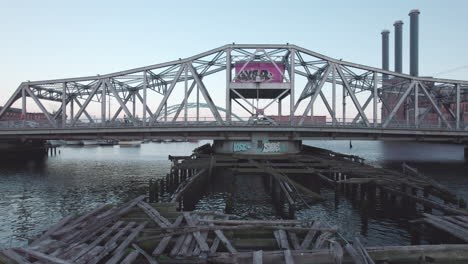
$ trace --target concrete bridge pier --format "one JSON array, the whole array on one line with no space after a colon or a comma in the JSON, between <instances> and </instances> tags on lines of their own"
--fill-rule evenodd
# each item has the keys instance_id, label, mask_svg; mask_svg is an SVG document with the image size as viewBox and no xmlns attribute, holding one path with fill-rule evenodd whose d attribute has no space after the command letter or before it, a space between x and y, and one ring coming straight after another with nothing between
<instances>
[{"instance_id":1,"label":"concrete bridge pier","mask_svg":"<svg viewBox=\"0 0 468 264\"><path fill-rule=\"evenodd\" d=\"M221 140L214 140L213 147L215 153L234 154L232 153L239 154L293 154L301 152L302 141L298 140L280 139L271 138L268 133L253 133L250 140L237 140L233 139Z\"/></svg>"},{"instance_id":2,"label":"concrete bridge pier","mask_svg":"<svg viewBox=\"0 0 468 264\"><path fill-rule=\"evenodd\" d=\"M45 140L31 140L13 139L8 140L0 140L0 159L2 160L21 161L31 159L40 159L46 157L48 153L48 149Z\"/></svg>"}]
</instances>

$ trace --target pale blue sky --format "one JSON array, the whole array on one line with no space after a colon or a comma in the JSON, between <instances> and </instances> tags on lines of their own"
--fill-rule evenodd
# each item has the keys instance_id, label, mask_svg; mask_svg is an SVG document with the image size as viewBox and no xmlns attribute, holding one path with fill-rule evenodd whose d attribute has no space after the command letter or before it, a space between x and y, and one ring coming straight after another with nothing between
<instances>
[{"instance_id":1,"label":"pale blue sky","mask_svg":"<svg viewBox=\"0 0 468 264\"><path fill-rule=\"evenodd\" d=\"M46 79L101 74L190 56L227 43L292 43L332 57L372 66L381 67L381 29L391 29L391 69L393 69L393 22L401 19L404 23L404 72L408 72L409 47L409 11L414 8L420 8L420 75L431 75L455 68L468 65L468 38L465 30L468 26L468 1L459 0L449 1L426 0L422 1L374 1L228 1L54 1L50 0L32 1L12 1L0 0L0 78L1 84L0 105L3 105L21 81ZM443 78L468 79L468 68L438 76Z\"/></svg>"}]
</instances>

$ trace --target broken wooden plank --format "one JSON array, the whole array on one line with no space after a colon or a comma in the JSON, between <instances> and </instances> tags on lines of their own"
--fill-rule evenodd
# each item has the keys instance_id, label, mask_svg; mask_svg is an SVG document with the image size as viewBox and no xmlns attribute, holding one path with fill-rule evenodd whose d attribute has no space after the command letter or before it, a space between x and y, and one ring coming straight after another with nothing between
<instances>
[{"instance_id":1,"label":"broken wooden plank","mask_svg":"<svg viewBox=\"0 0 468 264\"><path fill-rule=\"evenodd\" d=\"M64 252L59 256L65 259L68 259L72 257L72 251L75 246L87 243L92 243L101 235L111 228L113 226L107 226L113 222L109 221L103 222L99 223L93 222L93 225L88 225L88 227L81 231L77 231L77 234L73 239L69 240L70 246L64 249ZM88 241L91 240L91 242Z\"/></svg>"},{"instance_id":2,"label":"broken wooden plank","mask_svg":"<svg viewBox=\"0 0 468 264\"><path fill-rule=\"evenodd\" d=\"M142 222L144 223L139 224L130 234L114 251L115 252L113 256L105 263L109 264L113 264L118 263L118 262L123 256L125 251L124 251L133 241L136 237L141 231L146 226L147 222Z\"/></svg>"},{"instance_id":3,"label":"broken wooden plank","mask_svg":"<svg viewBox=\"0 0 468 264\"><path fill-rule=\"evenodd\" d=\"M468 216L454 216L454 218L455 218L466 223L468 223Z\"/></svg>"},{"instance_id":4,"label":"broken wooden plank","mask_svg":"<svg viewBox=\"0 0 468 264\"><path fill-rule=\"evenodd\" d=\"M141 195L130 201L118 207L115 207L95 217L98 219L102 219L107 218L113 219L116 217L122 216L123 215L129 211L139 202L145 199L145 195Z\"/></svg>"},{"instance_id":5,"label":"broken wooden plank","mask_svg":"<svg viewBox=\"0 0 468 264\"><path fill-rule=\"evenodd\" d=\"M183 242L181 248L180 246L180 250L175 254L178 255L187 255L189 250L189 248L193 240L193 235L191 234L187 234L184 241Z\"/></svg>"},{"instance_id":6,"label":"broken wooden plank","mask_svg":"<svg viewBox=\"0 0 468 264\"><path fill-rule=\"evenodd\" d=\"M29 246L30 249L47 254L50 252L59 248L61 248L68 245L62 242L51 238L47 238L47 239L41 241L35 245L33 246Z\"/></svg>"},{"instance_id":7,"label":"broken wooden plank","mask_svg":"<svg viewBox=\"0 0 468 264\"><path fill-rule=\"evenodd\" d=\"M103 204L99 206L86 213L84 213L79 217L68 224L57 230L50 235L54 237L59 237L71 232L72 230L77 229L84 226L88 220L99 212L105 207L106 207L106 204Z\"/></svg>"},{"instance_id":8,"label":"broken wooden plank","mask_svg":"<svg viewBox=\"0 0 468 264\"><path fill-rule=\"evenodd\" d=\"M104 247L100 246L96 246L93 248L80 258L73 263L81 264L85 264L86 263L95 257L99 254L104 250Z\"/></svg>"},{"instance_id":9,"label":"broken wooden plank","mask_svg":"<svg viewBox=\"0 0 468 264\"><path fill-rule=\"evenodd\" d=\"M272 226L250 225L239 225L237 226L196 226L180 228L169 233L161 234L153 236L147 236L143 237L138 240L140 242L157 239L161 239L166 236L171 235L177 235L189 233L206 231L223 230L253 230L257 229L262 230L262 229L269 230L275 230L279 229L299 231L309 231L313 230L316 231L331 232L333 233L337 231L337 229L332 227L333 228L322 227L324 228L308 228L292 227ZM174 229L172 226L170 229Z\"/></svg>"},{"instance_id":10,"label":"broken wooden plank","mask_svg":"<svg viewBox=\"0 0 468 264\"><path fill-rule=\"evenodd\" d=\"M1 251L0 252L8 258L14 261L15 261L20 264L31 264L31 262L27 260L27 257L22 256L16 252L12 249L5 249Z\"/></svg>"},{"instance_id":11,"label":"broken wooden plank","mask_svg":"<svg viewBox=\"0 0 468 264\"><path fill-rule=\"evenodd\" d=\"M193 243L196 241L192 241L191 246L189 249L189 252L187 252L187 256L191 255L196 256L200 255L201 251L200 246L199 248L198 243ZM203 219L211 220L215 217L212 215L206 215L208 216L204 216L197 220L199 220L199 221ZM201 232L202 237L206 240L208 237L208 231L203 231L205 232ZM210 226L214 226L214 224L209 224ZM190 251L190 248L191 250L193 246L193 250ZM226 219L229 217L225 216ZM197 213L198 215L198 212ZM211 248L210 249L211 251Z\"/></svg>"},{"instance_id":12,"label":"broken wooden plank","mask_svg":"<svg viewBox=\"0 0 468 264\"><path fill-rule=\"evenodd\" d=\"M262 257L263 253L262 250L258 250L260 251L254 251L253 254L253 264L262 264Z\"/></svg>"},{"instance_id":13,"label":"broken wooden plank","mask_svg":"<svg viewBox=\"0 0 468 264\"><path fill-rule=\"evenodd\" d=\"M158 262L144 250L142 249L137 245L133 243L132 246L141 254L145 257L150 264L158 264Z\"/></svg>"},{"instance_id":14,"label":"broken wooden plank","mask_svg":"<svg viewBox=\"0 0 468 264\"><path fill-rule=\"evenodd\" d=\"M215 237L210 248L210 254L212 254L216 253L217 250L220 243L220 240L218 236L215 236ZM229 219L229 216L227 215L225 216L224 216L223 220L225 220ZM215 225L212 223L210 223L210 226Z\"/></svg>"},{"instance_id":15,"label":"broken wooden plank","mask_svg":"<svg viewBox=\"0 0 468 264\"><path fill-rule=\"evenodd\" d=\"M280 243L280 248L283 249L290 249L288 241L286 232L284 230L280 229L278 232Z\"/></svg>"},{"instance_id":16,"label":"broken wooden plank","mask_svg":"<svg viewBox=\"0 0 468 264\"><path fill-rule=\"evenodd\" d=\"M135 222L130 222L122 229L117 233L108 241L106 243L103 250L95 257L88 262L88 264L94 264L98 263L101 259L105 257L113 250L117 247L117 240L125 234L129 230L135 225Z\"/></svg>"},{"instance_id":17,"label":"broken wooden plank","mask_svg":"<svg viewBox=\"0 0 468 264\"><path fill-rule=\"evenodd\" d=\"M330 241L330 249L329 247L330 252L335 264L341 264L343 261L344 252L342 247L341 246L337 241L333 240L334 241Z\"/></svg>"},{"instance_id":18,"label":"broken wooden plank","mask_svg":"<svg viewBox=\"0 0 468 264\"><path fill-rule=\"evenodd\" d=\"M98 219L96 215L87 225L79 230L75 230L75 231L66 236L61 239L62 241L70 244L79 242L83 243L92 238L98 234L116 219L118 218L118 214L113 214L106 218Z\"/></svg>"},{"instance_id":19,"label":"broken wooden plank","mask_svg":"<svg viewBox=\"0 0 468 264\"><path fill-rule=\"evenodd\" d=\"M362 257L365 259L366 263L371 264L376 264L370 256L366 249L361 243L359 239L359 238L356 237L354 241L354 242L358 248L358 252L360 251Z\"/></svg>"},{"instance_id":20,"label":"broken wooden plank","mask_svg":"<svg viewBox=\"0 0 468 264\"><path fill-rule=\"evenodd\" d=\"M219 237L216 236L214 239L210 248L210 254L212 254L216 253L220 243L220 241Z\"/></svg>"},{"instance_id":21,"label":"broken wooden plank","mask_svg":"<svg viewBox=\"0 0 468 264\"><path fill-rule=\"evenodd\" d=\"M446 206L425 198L421 197L419 197L400 191L390 188L387 186L380 185L380 189L381 188L387 192L397 195L409 198L409 199L417 202L423 205L440 210L447 213L457 215L468 215L468 211L461 210Z\"/></svg>"},{"instance_id":22,"label":"broken wooden plank","mask_svg":"<svg viewBox=\"0 0 468 264\"><path fill-rule=\"evenodd\" d=\"M181 234L177 239L175 244L170 253L171 256L179 255L182 250L185 243L186 242L189 246L192 241L193 235L191 234Z\"/></svg>"},{"instance_id":23,"label":"broken wooden plank","mask_svg":"<svg viewBox=\"0 0 468 264\"><path fill-rule=\"evenodd\" d=\"M221 230L216 230L214 231L216 235L220 240L223 244L228 250L231 253L237 253L237 251L232 245Z\"/></svg>"},{"instance_id":24,"label":"broken wooden plank","mask_svg":"<svg viewBox=\"0 0 468 264\"><path fill-rule=\"evenodd\" d=\"M291 231L287 231L287 235L288 234L292 245L294 249L295 250L299 250L300 248L299 240L295 232Z\"/></svg>"},{"instance_id":25,"label":"broken wooden plank","mask_svg":"<svg viewBox=\"0 0 468 264\"><path fill-rule=\"evenodd\" d=\"M292 256L291 251L288 249L284 251L284 255L285 261L286 264L294 264L294 260Z\"/></svg>"},{"instance_id":26,"label":"broken wooden plank","mask_svg":"<svg viewBox=\"0 0 468 264\"><path fill-rule=\"evenodd\" d=\"M94 215L95 215L105 207L107 206L106 204L102 204L100 205L88 212L84 214L83 214L75 220L70 223L70 225L74 225L79 223L85 220Z\"/></svg>"},{"instance_id":27,"label":"broken wooden plank","mask_svg":"<svg viewBox=\"0 0 468 264\"><path fill-rule=\"evenodd\" d=\"M189 178L187 180L185 185L180 185L180 189L178 188L172 196L171 198L171 202L176 202L182 197L183 193L185 193L189 186L194 182L200 177L207 172L207 169L202 169L193 176Z\"/></svg>"},{"instance_id":28,"label":"broken wooden plank","mask_svg":"<svg viewBox=\"0 0 468 264\"><path fill-rule=\"evenodd\" d=\"M74 224L70 224L58 230L57 230L49 236L55 237L59 237L64 235L65 234L69 233L74 230L82 228L85 224L86 219L81 222L76 223Z\"/></svg>"},{"instance_id":29,"label":"broken wooden plank","mask_svg":"<svg viewBox=\"0 0 468 264\"><path fill-rule=\"evenodd\" d=\"M133 263L138 257L140 253L136 250L131 251L125 258L124 258L120 264L133 264Z\"/></svg>"},{"instance_id":30,"label":"broken wooden plank","mask_svg":"<svg viewBox=\"0 0 468 264\"><path fill-rule=\"evenodd\" d=\"M325 241L333 235L333 233L329 232L323 232L317 239L314 245L314 249L319 249L324 247L325 245Z\"/></svg>"},{"instance_id":31,"label":"broken wooden plank","mask_svg":"<svg viewBox=\"0 0 468 264\"><path fill-rule=\"evenodd\" d=\"M171 235L167 235L160 241L158 245L152 253L153 256L158 256L162 254L166 248L173 236ZM177 227L181 224L184 218L183 215L180 215L174 222L172 225L172 227L176 228Z\"/></svg>"},{"instance_id":32,"label":"broken wooden plank","mask_svg":"<svg viewBox=\"0 0 468 264\"><path fill-rule=\"evenodd\" d=\"M140 208L157 224L161 227L167 227L171 225L171 223L164 217L154 208L148 204L143 201L141 201L136 205Z\"/></svg>"},{"instance_id":33,"label":"broken wooden plank","mask_svg":"<svg viewBox=\"0 0 468 264\"><path fill-rule=\"evenodd\" d=\"M183 243L185 240L187 236L187 234L183 234L185 235L180 235L177 239L175 244L170 252L171 257L172 256L175 256L180 250L181 246L182 248Z\"/></svg>"},{"instance_id":34,"label":"broken wooden plank","mask_svg":"<svg viewBox=\"0 0 468 264\"><path fill-rule=\"evenodd\" d=\"M280 248L281 250L281 243L279 234L278 230L275 230L273 233L275 239L279 250Z\"/></svg>"},{"instance_id":35,"label":"broken wooden plank","mask_svg":"<svg viewBox=\"0 0 468 264\"><path fill-rule=\"evenodd\" d=\"M98 237L88 246L79 252L70 259L73 261L77 260L89 251L95 247L100 243L113 232L123 224L123 221L117 221L112 227L108 229L102 234Z\"/></svg>"},{"instance_id":36,"label":"broken wooden plank","mask_svg":"<svg viewBox=\"0 0 468 264\"><path fill-rule=\"evenodd\" d=\"M350 256L353 260L355 264L367 264L367 263L362 255L358 253L358 252L351 244L347 243L345 246L345 249L346 251Z\"/></svg>"},{"instance_id":37,"label":"broken wooden plank","mask_svg":"<svg viewBox=\"0 0 468 264\"><path fill-rule=\"evenodd\" d=\"M318 220L314 222L311 228L306 235L301 245L300 249L305 250L308 248L311 242L315 236L317 232L317 230L316 229L320 227L321 223Z\"/></svg>"},{"instance_id":38,"label":"broken wooden plank","mask_svg":"<svg viewBox=\"0 0 468 264\"><path fill-rule=\"evenodd\" d=\"M58 230L68 223L73 219L73 217L72 215L68 215L58 222L58 223L51 227L44 233L38 238L28 245L33 246L34 246L38 244L40 242L48 238L50 235Z\"/></svg>"},{"instance_id":39,"label":"broken wooden plank","mask_svg":"<svg viewBox=\"0 0 468 264\"><path fill-rule=\"evenodd\" d=\"M311 221L286 220L217 220L203 219L199 219L200 222L216 224L229 225L273 225L277 226L284 225L300 225L310 223Z\"/></svg>"},{"instance_id":40,"label":"broken wooden plank","mask_svg":"<svg viewBox=\"0 0 468 264\"><path fill-rule=\"evenodd\" d=\"M55 256L54 254L53 256L72 262L70 261L70 257L76 254L88 246L88 244L82 243L76 243L72 246L62 251L63 253L59 255ZM50 254L51 255L52 257L52 254Z\"/></svg>"},{"instance_id":41,"label":"broken wooden plank","mask_svg":"<svg viewBox=\"0 0 468 264\"><path fill-rule=\"evenodd\" d=\"M425 216L424 221L439 229L444 231L466 242L468 242L468 230L444 220L443 219L433 215L424 213L423 215Z\"/></svg>"},{"instance_id":42,"label":"broken wooden plank","mask_svg":"<svg viewBox=\"0 0 468 264\"><path fill-rule=\"evenodd\" d=\"M187 251L188 252L185 252L184 256L188 257L193 256L199 256L201 252L201 251L198 246L198 243L193 239L192 239ZM202 235L203 237L203 234Z\"/></svg>"},{"instance_id":43,"label":"broken wooden plank","mask_svg":"<svg viewBox=\"0 0 468 264\"><path fill-rule=\"evenodd\" d=\"M32 257L37 259L43 262L53 264L70 264L73 262L68 262L68 261L44 254L40 252L35 251L30 249L24 248L17 248L16 250L20 251L23 253L27 254Z\"/></svg>"},{"instance_id":44,"label":"broken wooden plank","mask_svg":"<svg viewBox=\"0 0 468 264\"><path fill-rule=\"evenodd\" d=\"M200 248L202 252L207 252L209 251L209 247L205 239L202 237L200 232L198 231L196 231L192 233L198 243ZM192 227L196 226L195 225L195 223L189 213L185 212L183 214L185 219L186 219L188 225Z\"/></svg>"},{"instance_id":45,"label":"broken wooden plank","mask_svg":"<svg viewBox=\"0 0 468 264\"><path fill-rule=\"evenodd\" d=\"M461 221L456 218L452 216L443 216L445 217L441 217L445 220L451 222L451 223L461 227L462 228L466 229L467 231L468 229L468 223Z\"/></svg>"}]
</instances>

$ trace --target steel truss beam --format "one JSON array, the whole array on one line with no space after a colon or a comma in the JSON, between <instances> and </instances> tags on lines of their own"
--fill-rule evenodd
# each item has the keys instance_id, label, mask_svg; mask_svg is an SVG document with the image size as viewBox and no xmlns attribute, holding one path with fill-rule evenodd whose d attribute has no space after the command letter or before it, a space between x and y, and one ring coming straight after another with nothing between
<instances>
[{"instance_id":1,"label":"steel truss beam","mask_svg":"<svg viewBox=\"0 0 468 264\"><path fill-rule=\"evenodd\" d=\"M373 100L373 126L378 128L377 115L379 103L388 114L383 123L384 127L390 126L399 108L405 103L414 105L414 124L416 128L429 112L419 113L420 103L430 105L429 109L436 112L447 128L452 129L452 118L456 129L464 129L460 114L462 102L468 101L468 82L464 81L433 78L416 77L334 59L294 45L233 44L224 46L187 58L103 75L22 83L6 103L4 108L0 112L0 120L18 99L22 98L22 113L26 114L26 97L31 97L46 117L51 125L56 125L58 117L62 114L62 124L67 125L67 108L73 108L75 102L79 108L77 114L69 118L71 126L75 126L83 113L93 123L88 104L92 101L101 103L101 123L107 123L106 112L110 121L115 121L123 111L131 120L134 125L145 125L158 123L168 121L167 102L174 98L173 91L178 83L183 83L184 97L169 122L177 122L182 111L184 111L184 122L188 123L188 102L193 90L197 88L197 106L199 102L198 97L200 91L218 124L229 124L236 110L231 107L232 100L239 104L252 115L249 106L258 111L257 107L229 85L237 79L239 74L251 61L271 63L274 68L282 74L285 83L289 83L289 88L282 91L270 101L264 100L264 111L276 102L281 100L289 94L290 105L289 118L292 123L302 100L311 98L296 125L302 125L309 112L313 111L316 98L320 96L334 125L338 125L336 103L336 84L343 86L343 119L346 119L346 97L350 97L358 112L351 123L356 123L361 117L367 127L371 127L365 112ZM214 74L226 70L226 96L224 100L212 99L205 84L208 75ZM60 102L61 106L52 118L40 100ZM307 82L299 97L295 99L295 81L298 76L307 77ZM154 114L150 108L154 103L147 101L149 92L163 95ZM224 122L214 102L226 102L226 117ZM143 123L136 120L136 100L142 103ZM106 98L114 97L118 104L118 109L112 113L105 108L111 107ZM325 83L331 83L332 98L329 102L325 96ZM358 99L360 92L371 92L362 106ZM395 95L398 99L397 105L384 98L386 94ZM233 74L232 69L236 63L241 63L241 70ZM278 62L284 63L285 71L280 70ZM281 104L278 104L278 116L281 116ZM390 77L384 82L380 79L384 75ZM133 108L126 107L128 102L133 102ZM236 94L240 99L230 98L231 94ZM446 117L446 111L450 116L450 123ZM199 111L197 107L197 121L199 118ZM79 100L84 100L83 106Z\"/></svg>"},{"instance_id":2,"label":"steel truss beam","mask_svg":"<svg viewBox=\"0 0 468 264\"><path fill-rule=\"evenodd\" d=\"M354 93L354 91L352 91L347 80L346 79L340 66L336 66L335 64L334 68L335 67L343 83L351 98L361 117L365 123L368 128L370 125L370 124L366 115L365 114Z\"/></svg>"},{"instance_id":3,"label":"steel truss beam","mask_svg":"<svg viewBox=\"0 0 468 264\"><path fill-rule=\"evenodd\" d=\"M56 127L56 123L52 116L48 113L46 109L36 96L32 93L28 86L24 86L23 88L29 95L34 101L39 108L46 117L50 123L53 127Z\"/></svg>"},{"instance_id":4,"label":"steel truss beam","mask_svg":"<svg viewBox=\"0 0 468 264\"><path fill-rule=\"evenodd\" d=\"M417 83L422 90L423 92L429 100L431 104L436 111L440 118L441 118L448 128L451 128L451 126L448 122L440 109L428 91L427 88L424 83L423 83L419 81Z\"/></svg>"},{"instance_id":5,"label":"steel truss beam","mask_svg":"<svg viewBox=\"0 0 468 264\"><path fill-rule=\"evenodd\" d=\"M91 101L93 97L96 93L100 87L103 83L102 81L99 81L95 86L90 94L78 111L71 123L71 126L74 126L83 112L85 112L86 108ZM88 116L88 113L87 115L88 119L92 120L91 116ZM76 100L77 104L80 104L78 100Z\"/></svg>"},{"instance_id":6,"label":"steel truss beam","mask_svg":"<svg viewBox=\"0 0 468 264\"><path fill-rule=\"evenodd\" d=\"M382 126L384 128L386 128L391 121L403 102L411 92L414 86L417 85L417 82L413 81L406 89L404 93L402 94L397 102L397 104L395 105L385 121Z\"/></svg>"},{"instance_id":7,"label":"steel truss beam","mask_svg":"<svg viewBox=\"0 0 468 264\"><path fill-rule=\"evenodd\" d=\"M26 86L22 83L16 90L3 107L0 111L0 120L2 119L4 115L10 108L15 102L17 100L20 98L21 98L21 94L24 90L23 87ZM25 103L26 102L23 102L23 107ZM25 99L24 95L23 98ZM24 110L24 107L23 108Z\"/></svg>"},{"instance_id":8,"label":"steel truss beam","mask_svg":"<svg viewBox=\"0 0 468 264\"><path fill-rule=\"evenodd\" d=\"M311 99L304 112L298 124L298 125L302 125L308 113L312 107L317 97L321 92L321 90L326 81L326 79L328 76L333 66L332 65L328 67L327 68L321 79L319 84L318 85L315 89L312 96L311 95Z\"/></svg>"},{"instance_id":9,"label":"steel truss beam","mask_svg":"<svg viewBox=\"0 0 468 264\"><path fill-rule=\"evenodd\" d=\"M197 83L200 90L204 98L210 109L218 124L223 124L223 121L212 100L204 84L200 78L196 70L191 63L190 63L185 66L189 68L193 77Z\"/></svg>"}]
</instances>

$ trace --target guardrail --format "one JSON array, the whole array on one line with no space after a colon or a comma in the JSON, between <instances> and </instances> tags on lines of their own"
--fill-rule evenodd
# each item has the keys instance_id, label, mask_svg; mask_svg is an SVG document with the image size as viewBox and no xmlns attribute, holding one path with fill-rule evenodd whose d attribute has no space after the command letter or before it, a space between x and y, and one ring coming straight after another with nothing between
<instances>
[{"instance_id":1,"label":"guardrail","mask_svg":"<svg viewBox=\"0 0 468 264\"><path fill-rule=\"evenodd\" d=\"M371 122L369 127L363 122L356 122L352 119L346 120L339 119L335 122L330 120L324 121L316 121L306 120L300 126L296 120L290 121L279 121L257 120L258 121L247 120L226 122L225 120L222 124L217 123L214 118L209 117L197 118L199 119L190 118L186 121L164 121L160 120L151 124L140 119L135 120L123 119L118 119L112 122L108 121L104 123L100 122L102 120L93 120L93 122L87 119L81 120L72 126L71 123L66 123L64 127L58 119L55 126L45 121L34 121L30 120L12 121L0 121L0 130L14 130L54 129L61 129L108 128L152 127L172 127L176 126L180 127L219 126L230 126L269 127L325 127L348 128L368 128L383 129L381 119L375 123ZM459 128L456 128L455 122L450 122L451 127L446 126L443 122L425 121L416 126L415 124L410 124L405 121L392 121L384 128L389 129L428 130L441 131L468 131L467 124L461 122Z\"/></svg>"}]
</instances>

